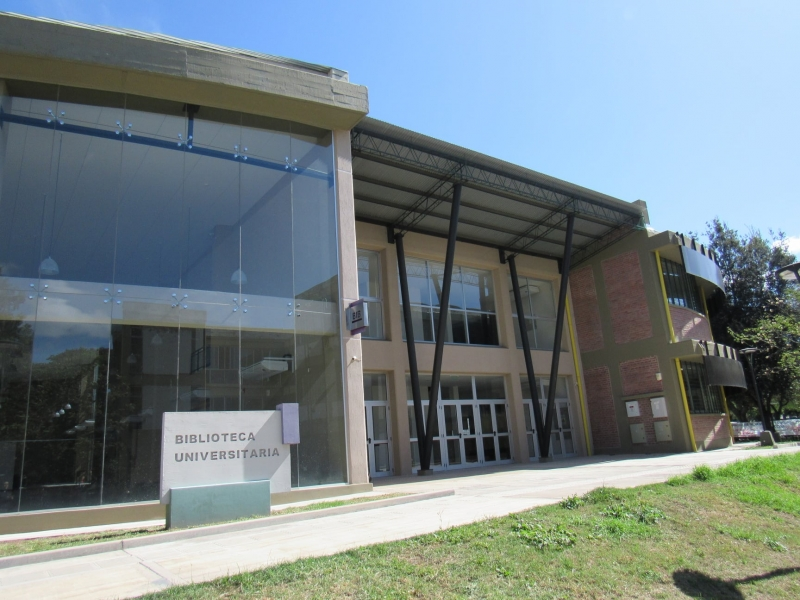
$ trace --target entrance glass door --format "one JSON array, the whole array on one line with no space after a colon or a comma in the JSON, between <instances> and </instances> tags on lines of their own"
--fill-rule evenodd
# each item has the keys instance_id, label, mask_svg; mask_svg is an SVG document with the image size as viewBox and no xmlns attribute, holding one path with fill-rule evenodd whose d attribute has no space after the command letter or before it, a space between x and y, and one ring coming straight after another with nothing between
<instances>
[{"instance_id":1,"label":"entrance glass door","mask_svg":"<svg viewBox=\"0 0 800 600\"><path fill-rule=\"evenodd\" d=\"M550 454L553 458L563 458L576 455L566 381L565 377L559 377L557 381L556 395L551 427ZM530 399L531 395L527 380L523 377L522 384L526 433L529 457L538 459L541 455L532 412L533 403ZM549 386L549 382L537 378L537 390L540 401L540 408L543 420L546 413L546 400Z\"/></svg>"},{"instance_id":2,"label":"entrance glass door","mask_svg":"<svg viewBox=\"0 0 800 600\"><path fill-rule=\"evenodd\" d=\"M476 429L476 422L474 414L474 405L470 403L457 403L444 400L441 407L443 416L444 424L447 463L447 467L454 467L478 464L480 460L479 456Z\"/></svg>"},{"instance_id":3,"label":"entrance glass door","mask_svg":"<svg viewBox=\"0 0 800 600\"><path fill-rule=\"evenodd\" d=\"M364 373L364 387L365 409L369 471L371 478L392 475L391 439L390 434L391 430L390 413L385 375Z\"/></svg>"},{"instance_id":4,"label":"entrance glass door","mask_svg":"<svg viewBox=\"0 0 800 600\"><path fill-rule=\"evenodd\" d=\"M506 406L504 402L482 402L477 405L480 415L481 441L481 447L483 455L483 462L511 461L511 450Z\"/></svg>"},{"instance_id":5,"label":"entrance glass door","mask_svg":"<svg viewBox=\"0 0 800 600\"><path fill-rule=\"evenodd\" d=\"M390 431L388 403L370 402L365 401L368 453L370 477L377 477L391 475L392 471L391 464L389 431Z\"/></svg>"}]
</instances>

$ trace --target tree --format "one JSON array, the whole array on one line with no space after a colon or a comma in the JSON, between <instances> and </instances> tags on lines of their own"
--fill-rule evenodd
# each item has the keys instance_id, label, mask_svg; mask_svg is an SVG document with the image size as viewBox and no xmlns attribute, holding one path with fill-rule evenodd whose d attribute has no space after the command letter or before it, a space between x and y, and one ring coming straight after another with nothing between
<instances>
[{"instance_id":1,"label":"tree","mask_svg":"<svg viewBox=\"0 0 800 600\"><path fill-rule=\"evenodd\" d=\"M760 350L753 361L758 385L767 410L773 415L783 413L788 407L800 408L800 390L797 382L800 375L800 355L798 349L800 330L800 302L795 284L784 281L774 273L778 268L795 261L794 255L789 252L784 234L780 232L765 237L757 230L744 235L732 229L716 217L707 227L706 234L708 245L716 254L726 287L726 294L718 294L710 305L711 325L715 341L737 348L752 346ZM726 390L731 411L738 420L746 420L757 417L758 411L753 391L731 388Z\"/></svg>"}]
</instances>

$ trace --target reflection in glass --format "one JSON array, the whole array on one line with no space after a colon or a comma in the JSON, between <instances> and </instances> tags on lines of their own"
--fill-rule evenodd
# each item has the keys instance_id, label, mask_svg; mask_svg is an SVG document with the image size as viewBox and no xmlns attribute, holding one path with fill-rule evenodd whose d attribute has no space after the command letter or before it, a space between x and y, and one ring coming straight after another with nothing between
<instances>
[{"instance_id":1,"label":"reflection in glass","mask_svg":"<svg viewBox=\"0 0 800 600\"><path fill-rule=\"evenodd\" d=\"M338 317L338 257L331 132L283 121L162 100L6 80L0 90L0 480L0 512L152 500L157 498L162 414L167 411L268 410L283 402L300 402L301 445L292 451L293 485L338 483L346 480L343 392Z\"/></svg>"}]
</instances>

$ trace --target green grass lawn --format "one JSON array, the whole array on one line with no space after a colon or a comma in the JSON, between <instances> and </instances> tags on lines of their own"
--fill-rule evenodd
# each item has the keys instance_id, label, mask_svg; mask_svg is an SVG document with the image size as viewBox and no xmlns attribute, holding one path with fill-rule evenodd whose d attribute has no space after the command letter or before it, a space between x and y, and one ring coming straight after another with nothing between
<instances>
[{"instance_id":1,"label":"green grass lawn","mask_svg":"<svg viewBox=\"0 0 800 600\"><path fill-rule=\"evenodd\" d=\"M219 579L208 583L172 588L145 598L159 599L330 598L761 598L800 598L800 454L755 457L714 470L700 466L690 475L674 478L667 483L631 489L598 488L582 497L572 497L556 505L397 542L381 544L322 558L306 559L255 572Z\"/></svg>"},{"instance_id":2,"label":"green grass lawn","mask_svg":"<svg viewBox=\"0 0 800 600\"><path fill-rule=\"evenodd\" d=\"M163 526L156 527L122 530L107 531L94 533L62 536L14 541L0 542L0 557L31 553L102 542L114 541L169 531ZM276 516L324 509L353 504L364 503L408 495L400 493L319 502L305 505L273 510L270 516ZM243 521L258 518L264 518L263 514L248 517L229 522Z\"/></svg>"}]
</instances>

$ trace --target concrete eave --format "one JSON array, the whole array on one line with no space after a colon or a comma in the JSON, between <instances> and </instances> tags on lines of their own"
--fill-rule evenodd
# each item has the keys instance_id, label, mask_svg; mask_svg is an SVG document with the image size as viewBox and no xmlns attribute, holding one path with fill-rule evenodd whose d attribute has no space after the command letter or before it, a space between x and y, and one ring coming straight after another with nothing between
<instances>
[{"instance_id":1,"label":"concrete eave","mask_svg":"<svg viewBox=\"0 0 800 600\"><path fill-rule=\"evenodd\" d=\"M332 130L349 130L368 113L368 89L333 76L280 64L233 52L227 53L194 45L127 35L123 32L101 31L70 24L41 20L0 13L0 78L17 79L146 96L280 118Z\"/></svg>"}]
</instances>

